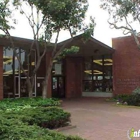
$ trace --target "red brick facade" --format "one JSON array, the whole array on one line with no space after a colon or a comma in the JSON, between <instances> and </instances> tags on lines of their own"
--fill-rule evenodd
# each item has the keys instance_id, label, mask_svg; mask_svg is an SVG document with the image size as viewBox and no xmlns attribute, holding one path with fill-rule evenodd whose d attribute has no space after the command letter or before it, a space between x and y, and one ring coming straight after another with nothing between
<instances>
[{"instance_id":1,"label":"red brick facade","mask_svg":"<svg viewBox=\"0 0 140 140\"><path fill-rule=\"evenodd\" d=\"M3 99L3 47L0 47L0 100Z\"/></svg>"},{"instance_id":2,"label":"red brick facade","mask_svg":"<svg viewBox=\"0 0 140 140\"><path fill-rule=\"evenodd\" d=\"M113 55L113 75L114 83L113 81L114 94L131 94L132 92L136 87L140 86L140 49L138 49L138 48L133 37L131 36L127 37L124 37L112 39L112 45L115 50L115 52Z\"/></svg>"},{"instance_id":3,"label":"red brick facade","mask_svg":"<svg viewBox=\"0 0 140 140\"><path fill-rule=\"evenodd\" d=\"M65 72L66 70L65 76L66 74L66 84L65 82L66 86L65 85L66 92L65 90L66 94L66 98L79 97L83 96L82 95L82 80L83 76L82 78L83 72L83 59L81 58L77 58L73 57L73 58L68 57L67 59L66 57L66 68Z\"/></svg>"}]
</instances>

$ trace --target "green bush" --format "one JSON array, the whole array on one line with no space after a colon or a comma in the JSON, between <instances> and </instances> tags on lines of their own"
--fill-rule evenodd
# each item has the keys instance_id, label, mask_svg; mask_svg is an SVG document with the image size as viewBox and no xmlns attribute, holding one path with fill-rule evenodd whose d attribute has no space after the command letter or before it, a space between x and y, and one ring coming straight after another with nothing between
<instances>
[{"instance_id":1,"label":"green bush","mask_svg":"<svg viewBox=\"0 0 140 140\"><path fill-rule=\"evenodd\" d=\"M58 99L47 99L43 100L42 98L22 98L18 99L7 99L0 101L0 140L83 140L82 138L70 136L65 136L57 132L51 131L46 128L55 128L67 125L70 121L70 113L63 111L63 109L59 108L60 103Z\"/></svg>"},{"instance_id":2,"label":"green bush","mask_svg":"<svg viewBox=\"0 0 140 140\"><path fill-rule=\"evenodd\" d=\"M124 94L122 94L115 96L115 100L116 98L119 102L123 102L121 103L127 102L128 105L140 106L140 87L136 88L132 93L133 94L128 95Z\"/></svg>"},{"instance_id":3,"label":"green bush","mask_svg":"<svg viewBox=\"0 0 140 140\"><path fill-rule=\"evenodd\" d=\"M0 114L4 116L4 117L8 119L13 119L11 118L17 119L25 123L28 123L30 125L37 124L39 126L46 128L52 129L65 126L69 124L70 120L70 113L63 111L63 109L56 107L48 107L46 108L42 107L38 107L34 108L33 107L29 108L25 108L21 110L8 110Z\"/></svg>"},{"instance_id":4,"label":"green bush","mask_svg":"<svg viewBox=\"0 0 140 140\"><path fill-rule=\"evenodd\" d=\"M129 97L127 101L128 105L140 106L140 87L137 87L132 93Z\"/></svg>"},{"instance_id":5,"label":"green bush","mask_svg":"<svg viewBox=\"0 0 140 140\"><path fill-rule=\"evenodd\" d=\"M114 98L118 101L122 103L128 102L128 101L130 97L130 95L124 94L119 94L114 97Z\"/></svg>"},{"instance_id":6,"label":"green bush","mask_svg":"<svg viewBox=\"0 0 140 140\"><path fill-rule=\"evenodd\" d=\"M34 125L30 126L27 126L29 125L23 123L17 119L8 119L0 116L0 140L83 140L82 138L70 136L65 136L57 132L51 131L47 129L44 129Z\"/></svg>"},{"instance_id":7,"label":"green bush","mask_svg":"<svg viewBox=\"0 0 140 140\"><path fill-rule=\"evenodd\" d=\"M27 108L31 106L32 107L40 106L44 107L53 106L60 106L60 101L56 99L49 98L45 99L42 99L41 97L38 97L34 98L26 98L10 99L5 99L1 101L0 102L0 110L12 109L15 110L13 109L18 109Z\"/></svg>"},{"instance_id":8,"label":"green bush","mask_svg":"<svg viewBox=\"0 0 140 140\"><path fill-rule=\"evenodd\" d=\"M140 94L140 87L138 87L134 90L133 91L132 93L133 95Z\"/></svg>"}]
</instances>

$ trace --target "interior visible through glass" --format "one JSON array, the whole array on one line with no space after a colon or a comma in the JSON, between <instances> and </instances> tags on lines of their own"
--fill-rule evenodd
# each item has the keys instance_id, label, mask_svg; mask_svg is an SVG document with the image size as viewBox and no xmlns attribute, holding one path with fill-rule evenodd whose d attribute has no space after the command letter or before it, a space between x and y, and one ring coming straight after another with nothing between
<instances>
[{"instance_id":1,"label":"interior visible through glass","mask_svg":"<svg viewBox=\"0 0 140 140\"><path fill-rule=\"evenodd\" d=\"M112 84L112 78L113 80L112 73L112 64L113 66L112 56L110 55L103 55L101 56L92 57L85 57L84 62L84 70L83 87L83 91L88 92L112 92L113 87Z\"/></svg>"}]
</instances>

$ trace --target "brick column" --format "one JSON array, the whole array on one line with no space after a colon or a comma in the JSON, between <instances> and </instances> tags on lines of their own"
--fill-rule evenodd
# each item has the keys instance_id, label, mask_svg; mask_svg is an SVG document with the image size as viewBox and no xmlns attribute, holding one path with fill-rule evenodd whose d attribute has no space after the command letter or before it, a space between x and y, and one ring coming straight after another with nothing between
<instances>
[{"instance_id":1,"label":"brick column","mask_svg":"<svg viewBox=\"0 0 140 140\"><path fill-rule=\"evenodd\" d=\"M0 47L0 100L3 99L3 47Z\"/></svg>"},{"instance_id":2,"label":"brick column","mask_svg":"<svg viewBox=\"0 0 140 140\"><path fill-rule=\"evenodd\" d=\"M82 95L82 81L83 71L82 58L77 58L67 57L66 60L66 74L65 72L66 78L66 84L65 82L66 88L65 86L66 92L66 98L79 97L83 96Z\"/></svg>"}]
</instances>

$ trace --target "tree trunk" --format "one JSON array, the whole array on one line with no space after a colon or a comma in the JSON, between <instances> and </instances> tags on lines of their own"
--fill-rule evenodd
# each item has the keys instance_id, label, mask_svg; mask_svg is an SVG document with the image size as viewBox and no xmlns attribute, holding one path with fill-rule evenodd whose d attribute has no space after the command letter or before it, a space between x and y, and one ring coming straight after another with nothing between
<instances>
[{"instance_id":1,"label":"tree trunk","mask_svg":"<svg viewBox=\"0 0 140 140\"><path fill-rule=\"evenodd\" d=\"M27 78L27 84L28 94L29 98L32 98L33 97L33 93L32 86L31 82L29 78Z\"/></svg>"},{"instance_id":2,"label":"tree trunk","mask_svg":"<svg viewBox=\"0 0 140 140\"><path fill-rule=\"evenodd\" d=\"M42 93L43 99L47 98L47 91L48 87L49 83L48 85L50 77L53 64L53 62L54 61L50 60L50 64L47 66L50 66L46 68L47 70L46 69L46 74L45 78L43 82L43 88Z\"/></svg>"},{"instance_id":3,"label":"tree trunk","mask_svg":"<svg viewBox=\"0 0 140 140\"><path fill-rule=\"evenodd\" d=\"M47 85L48 85L44 79L43 84L42 95L43 99L47 98Z\"/></svg>"}]
</instances>

